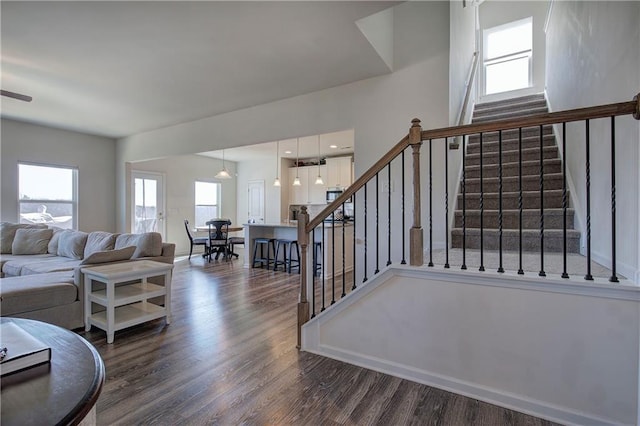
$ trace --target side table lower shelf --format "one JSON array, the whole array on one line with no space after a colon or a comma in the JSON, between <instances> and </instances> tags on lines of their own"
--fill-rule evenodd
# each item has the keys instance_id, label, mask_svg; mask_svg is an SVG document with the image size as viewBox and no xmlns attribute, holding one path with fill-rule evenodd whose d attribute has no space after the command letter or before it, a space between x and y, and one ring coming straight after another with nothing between
<instances>
[{"instance_id":1,"label":"side table lower shelf","mask_svg":"<svg viewBox=\"0 0 640 426\"><path fill-rule=\"evenodd\" d=\"M114 309L115 313L113 331L117 331L134 325L160 318L166 316L166 308L147 302L138 302L131 304L117 307ZM107 318L107 310L93 313L90 318L90 323L106 331L108 325Z\"/></svg>"}]
</instances>

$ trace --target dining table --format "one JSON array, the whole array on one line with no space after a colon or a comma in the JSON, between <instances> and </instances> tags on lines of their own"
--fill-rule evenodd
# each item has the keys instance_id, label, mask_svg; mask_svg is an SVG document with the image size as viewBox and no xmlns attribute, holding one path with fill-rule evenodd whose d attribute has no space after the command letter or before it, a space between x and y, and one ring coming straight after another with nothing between
<instances>
[{"instance_id":1,"label":"dining table","mask_svg":"<svg viewBox=\"0 0 640 426\"><path fill-rule=\"evenodd\" d=\"M243 231L244 230L244 226L229 226L228 229L228 233L239 232ZM195 232L207 232L209 231L209 227L207 226L196 226L194 229ZM228 255L237 257L238 259L239 255L240 254L233 252L232 252ZM206 257L210 254L207 252L202 255L202 257Z\"/></svg>"}]
</instances>

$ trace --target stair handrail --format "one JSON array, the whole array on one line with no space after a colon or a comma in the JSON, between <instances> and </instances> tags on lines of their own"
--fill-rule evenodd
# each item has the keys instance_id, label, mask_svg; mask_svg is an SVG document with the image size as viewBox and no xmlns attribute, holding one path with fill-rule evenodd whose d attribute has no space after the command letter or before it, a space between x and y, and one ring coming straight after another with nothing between
<instances>
[{"instance_id":1,"label":"stair handrail","mask_svg":"<svg viewBox=\"0 0 640 426\"><path fill-rule=\"evenodd\" d=\"M597 106L547 113L541 113L522 118L516 118L506 119L482 123L475 123L459 126L454 126L435 129L425 130L421 133L422 140L437 139L473 134L483 132L483 133L495 131L530 127L591 119L604 118L614 116L627 115L632 114L636 119L640 119L640 93L634 97L632 101L608 104Z\"/></svg>"},{"instance_id":2,"label":"stair handrail","mask_svg":"<svg viewBox=\"0 0 640 426\"><path fill-rule=\"evenodd\" d=\"M458 126L462 126L464 123L464 118L467 112L469 100L471 95L471 89L477 73L477 68L479 55L478 51L473 52L472 62L469 73L465 81L465 95L462 102L459 113L457 123Z\"/></svg>"}]
</instances>

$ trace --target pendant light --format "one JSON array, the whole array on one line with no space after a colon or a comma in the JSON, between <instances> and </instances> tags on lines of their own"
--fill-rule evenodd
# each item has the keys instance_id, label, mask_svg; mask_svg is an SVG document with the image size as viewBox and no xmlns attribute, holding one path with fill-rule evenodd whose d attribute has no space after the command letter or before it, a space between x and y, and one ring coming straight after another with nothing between
<instances>
[{"instance_id":1,"label":"pendant light","mask_svg":"<svg viewBox=\"0 0 640 426\"><path fill-rule=\"evenodd\" d=\"M276 177L273 184L274 187L280 187L281 185L281 183L279 177L279 141L277 141L276 156Z\"/></svg>"},{"instance_id":2,"label":"pendant light","mask_svg":"<svg viewBox=\"0 0 640 426\"><path fill-rule=\"evenodd\" d=\"M231 179L231 175L230 175L225 166L225 161L224 148L222 151L222 157L223 165L222 170L219 171L215 176L215 178L222 179Z\"/></svg>"},{"instance_id":3,"label":"pendant light","mask_svg":"<svg viewBox=\"0 0 640 426\"><path fill-rule=\"evenodd\" d=\"M299 154L299 138L297 138L296 153L296 176L293 182L293 186L301 186L301 182L298 174Z\"/></svg>"},{"instance_id":4,"label":"pendant light","mask_svg":"<svg viewBox=\"0 0 640 426\"><path fill-rule=\"evenodd\" d=\"M318 175L315 181L315 184L318 185L324 185L323 179L322 179L320 171L320 135L318 135L317 143L318 149Z\"/></svg>"}]
</instances>

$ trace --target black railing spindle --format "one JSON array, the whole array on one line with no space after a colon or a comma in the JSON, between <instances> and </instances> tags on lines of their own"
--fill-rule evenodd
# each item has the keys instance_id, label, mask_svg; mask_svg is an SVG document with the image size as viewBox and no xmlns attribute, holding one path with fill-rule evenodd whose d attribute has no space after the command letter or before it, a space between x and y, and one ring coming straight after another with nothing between
<instances>
[{"instance_id":1,"label":"black railing spindle","mask_svg":"<svg viewBox=\"0 0 640 426\"><path fill-rule=\"evenodd\" d=\"M321 312L326 309L325 300L325 278L326 264L325 249L326 245L325 238L325 224L323 220L322 225L322 235L321 254L322 264L321 273L322 271L321 279L322 301L322 305Z\"/></svg>"},{"instance_id":2,"label":"black railing spindle","mask_svg":"<svg viewBox=\"0 0 640 426\"><path fill-rule=\"evenodd\" d=\"M467 136L463 134L462 157L463 162L462 169L462 190L463 194L462 203L462 208L463 212L462 217L463 236L462 243L462 261L461 270L467 270L466 261L466 159L466 144Z\"/></svg>"},{"instance_id":3,"label":"black railing spindle","mask_svg":"<svg viewBox=\"0 0 640 426\"><path fill-rule=\"evenodd\" d=\"M562 198L563 214L563 271L561 277L566 279L570 277L567 271L567 208L568 204L567 191L566 166L566 146L567 142L566 131L566 122L563 122L562 125L563 142L562 153L562 163L563 185L563 194Z\"/></svg>"},{"instance_id":4,"label":"black railing spindle","mask_svg":"<svg viewBox=\"0 0 640 426\"><path fill-rule=\"evenodd\" d=\"M479 137L480 173L480 180L479 184L480 188L480 205L479 203L480 210L479 215L480 213L479 221L480 219L480 262L479 271L485 271L484 262L484 228L483 230L484 223L483 219L484 213L484 198L483 175L483 132L480 132Z\"/></svg>"},{"instance_id":5,"label":"black railing spindle","mask_svg":"<svg viewBox=\"0 0 640 426\"><path fill-rule=\"evenodd\" d=\"M375 178L375 225L376 231L375 229L376 239L376 267L374 273L374 275L379 273L379 260L380 256L379 249L380 236L379 227L379 173L376 173Z\"/></svg>"},{"instance_id":6,"label":"black railing spindle","mask_svg":"<svg viewBox=\"0 0 640 426\"><path fill-rule=\"evenodd\" d=\"M449 219L448 194L449 196L448 187L448 153L449 149L448 138L445 138L445 146L444 150L445 154L445 209L445 261L444 268L450 268L449 261Z\"/></svg>"},{"instance_id":7,"label":"black railing spindle","mask_svg":"<svg viewBox=\"0 0 640 426\"><path fill-rule=\"evenodd\" d=\"M335 304L335 278L336 274L335 259L335 211L331 213L331 220L332 246L332 259L331 263L332 267L332 297L331 304Z\"/></svg>"},{"instance_id":8,"label":"black railing spindle","mask_svg":"<svg viewBox=\"0 0 640 426\"><path fill-rule=\"evenodd\" d=\"M353 237L353 278L352 291L357 288L356 282L356 267L357 263L356 252L357 254L356 245L356 232L357 228L356 193L354 193L351 200L353 208L353 230L354 228Z\"/></svg>"},{"instance_id":9,"label":"black railing spindle","mask_svg":"<svg viewBox=\"0 0 640 426\"><path fill-rule=\"evenodd\" d=\"M586 280L593 280L593 276L591 274L591 224L590 201L590 126L590 122L587 118L586 123L586 141L585 145L586 149L586 228L586 244L587 272L584 278Z\"/></svg>"},{"instance_id":10,"label":"black railing spindle","mask_svg":"<svg viewBox=\"0 0 640 426\"><path fill-rule=\"evenodd\" d=\"M612 235L612 267L611 265L612 274L608 281L612 282L619 282L616 273L616 195L615 172L616 171L615 164L615 116L611 116L611 197L612 229L611 233Z\"/></svg>"},{"instance_id":11,"label":"black railing spindle","mask_svg":"<svg viewBox=\"0 0 640 426\"><path fill-rule=\"evenodd\" d=\"M543 127L542 125L539 126L540 154L539 152L540 163L540 175L539 179L540 191L540 266L540 270L538 275L542 277L546 276L544 269L544 157L543 144L544 138L543 131Z\"/></svg>"},{"instance_id":12,"label":"black railing spindle","mask_svg":"<svg viewBox=\"0 0 640 426\"><path fill-rule=\"evenodd\" d=\"M388 258L386 266L392 265L391 256L392 247L391 234L391 162L389 162L388 167L388 180L387 184L388 186Z\"/></svg>"},{"instance_id":13,"label":"black railing spindle","mask_svg":"<svg viewBox=\"0 0 640 426\"><path fill-rule=\"evenodd\" d=\"M433 260L433 215L432 202L433 184L432 161L432 139L429 139L429 258L428 267L434 267Z\"/></svg>"},{"instance_id":14,"label":"black railing spindle","mask_svg":"<svg viewBox=\"0 0 640 426\"><path fill-rule=\"evenodd\" d=\"M363 274L363 278L362 282L364 283L368 280L367 275L367 268L368 258L367 254L368 252L367 247L368 249L367 222L368 222L367 213L368 208L367 206L368 202L367 185L365 182L364 189L364 212L363 210L364 216L364 245Z\"/></svg>"},{"instance_id":15,"label":"black railing spindle","mask_svg":"<svg viewBox=\"0 0 640 426\"><path fill-rule=\"evenodd\" d=\"M524 275L523 266L523 199L522 176L522 129L521 126L518 130L518 140L519 162L518 168L519 184L519 196L518 200L519 216L519 268L517 273L520 275Z\"/></svg>"},{"instance_id":16,"label":"black railing spindle","mask_svg":"<svg viewBox=\"0 0 640 426\"><path fill-rule=\"evenodd\" d=\"M343 203L342 206L343 217L342 224L342 263L342 291L341 298L346 296L346 253L345 236L346 238L345 231L345 224L346 222L344 217L345 207L345 203Z\"/></svg>"},{"instance_id":17,"label":"black railing spindle","mask_svg":"<svg viewBox=\"0 0 640 426\"><path fill-rule=\"evenodd\" d=\"M499 165L498 169L499 179L499 211L498 215L499 229L499 266L497 272L502 273L504 272L503 263L503 168L502 145L503 143L502 130L499 130Z\"/></svg>"},{"instance_id":18,"label":"black railing spindle","mask_svg":"<svg viewBox=\"0 0 640 426\"><path fill-rule=\"evenodd\" d=\"M401 235L402 233L402 257L401 264L406 264L406 235L405 212L405 150L402 151L401 161L402 189L402 200L401 204L402 228Z\"/></svg>"},{"instance_id":19,"label":"black railing spindle","mask_svg":"<svg viewBox=\"0 0 640 426\"><path fill-rule=\"evenodd\" d=\"M316 268L320 259L317 259L316 240L316 228L311 232L312 240L312 245L311 245L313 252L312 256L313 262L313 267L314 269L312 275L312 280L311 301L311 318L315 317L316 307L315 309L316 301Z\"/></svg>"}]
</instances>

